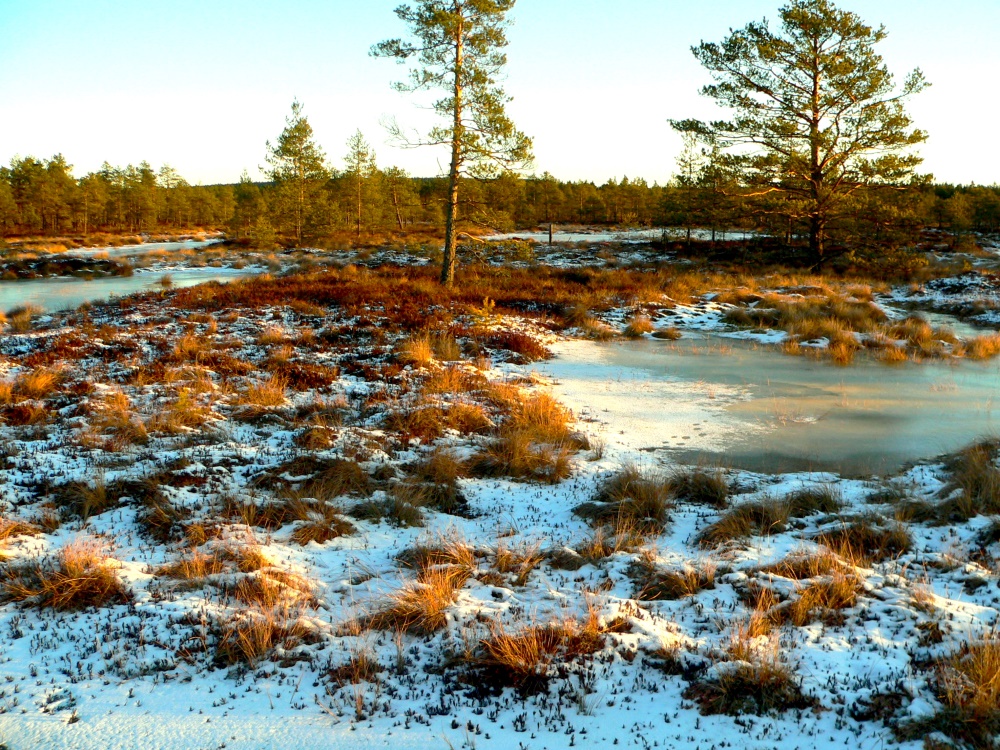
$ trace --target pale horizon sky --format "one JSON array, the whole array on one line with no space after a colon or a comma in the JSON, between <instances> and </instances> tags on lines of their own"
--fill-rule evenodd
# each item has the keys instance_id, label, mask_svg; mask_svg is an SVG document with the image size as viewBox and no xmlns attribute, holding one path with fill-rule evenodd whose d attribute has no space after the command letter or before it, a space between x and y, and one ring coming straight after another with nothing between
<instances>
[{"instance_id":1,"label":"pale horizon sky","mask_svg":"<svg viewBox=\"0 0 1000 750\"><path fill-rule=\"evenodd\" d=\"M0 0L0 164L19 154L46 158L61 151L79 176L109 163L169 163L194 185L236 181L245 168L255 179L264 160L266 141L279 135L293 98L299 99L332 166L341 167L347 139L359 128L376 149L380 166L400 166L417 176L439 175L448 154L433 149L403 150L389 146L382 120L394 116L401 125L425 129L430 119L416 97L392 91L390 83L405 76L406 67L367 56L371 44L405 33L393 11L400 0L21 0ZM673 175L680 141L666 120L722 114L697 91L710 80L689 51L698 41L721 41L731 29L764 17L776 19L780 0L520 0L513 9L506 91L515 98L508 110L518 127L534 138L537 174L547 171L562 179L603 181L625 175L663 183ZM1000 67L1000 48L992 38L1000 24L998 0L842 0L837 4L890 31L880 50L899 81L918 65L933 85L908 106L916 125L930 132L923 169L942 182L1000 184L1000 152L990 146L998 107L985 83Z\"/></svg>"}]
</instances>

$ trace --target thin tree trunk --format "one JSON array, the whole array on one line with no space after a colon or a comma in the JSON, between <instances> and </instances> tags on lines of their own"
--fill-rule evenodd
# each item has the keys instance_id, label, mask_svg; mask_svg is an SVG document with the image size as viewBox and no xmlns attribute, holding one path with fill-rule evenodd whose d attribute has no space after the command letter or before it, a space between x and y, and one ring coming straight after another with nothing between
<instances>
[{"instance_id":1,"label":"thin tree trunk","mask_svg":"<svg viewBox=\"0 0 1000 750\"><path fill-rule=\"evenodd\" d=\"M820 95L821 77L818 42L814 41L812 108L810 127L811 167L810 186L813 205L810 217L810 250L818 269L822 265L824 251L823 233L825 225L823 214L823 186L824 176L820 163L820 143L821 137L820 128Z\"/></svg>"},{"instance_id":2,"label":"thin tree trunk","mask_svg":"<svg viewBox=\"0 0 1000 750\"><path fill-rule=\"evenodd\" d=\"M391 190L393 204L398 227L401 232L404 230L403 222L400 209L398 196L398 192L395 186Z\"/></svg>"},{"instance_id":3,"label":"thin tree trunk","mask_svg":"<svg viewBox=\"0 0 1000 750\"><path fill-rule=\"evenodd\" d=\"M357 239L360 243L362 232L362 182L361 165L359 164L357 176L357 220L356 225Z\"/></svg>"},{"instance_id":4,"label":"thin tree trunk","mask_svg":"<svg viewBox=\"0 0 1000 750\"><path fill-rule=\"evenodd\" d=\"M459 186L461 162L462 120L462 75L464 56L463 26L460 21L457 31L455 42L454 93L453 110L454 116L452 138L452 152L449 176L449 194L446 219L446 233L444 255L442 263L441 283L447 287L453 286L455 273Z\"/></svg>"}]
</instances>

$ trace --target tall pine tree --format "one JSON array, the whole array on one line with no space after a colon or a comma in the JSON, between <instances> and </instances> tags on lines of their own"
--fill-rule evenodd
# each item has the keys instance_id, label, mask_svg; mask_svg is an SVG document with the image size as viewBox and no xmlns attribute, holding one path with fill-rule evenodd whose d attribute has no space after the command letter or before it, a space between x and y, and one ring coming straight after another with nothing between
<instances>
[{"instance_id":1,"label":"tall pine tree","mask_svg":"<svg viewBox=\"0 0 1000 750\"><path fill-rule=\"evenodd\" d=\"M506 170L526 168L532 160L530 139L515 128L505 111L509 98L498 84L498 79L507 61L503 51L507 44L508 14L516 0L416 0L412 4L399 6L394 13L407 25L413 40L393 39L382 42L372 48L372 55L394 58L401 62L417 58L408 81L395 84L398 90L408 92L430 89L444 90L445 96L434 104L434 111L445 120L446 124L433 128L424 140L408 141L408 145L447 145L451 151L448 181L445 246L441 277L442 283L450 287L454 281L461 181L464 176L493 176Z\"/></svg>"}]
</instances>

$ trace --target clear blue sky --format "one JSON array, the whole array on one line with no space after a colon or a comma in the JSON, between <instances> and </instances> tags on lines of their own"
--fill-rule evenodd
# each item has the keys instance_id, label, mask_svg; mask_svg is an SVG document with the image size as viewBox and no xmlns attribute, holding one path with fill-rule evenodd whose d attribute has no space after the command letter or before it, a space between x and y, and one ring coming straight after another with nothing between
<instances>
[{"instance_id":1,"label":"clear blue sky","mask_svg":"<svg viewBox=\"0 0 1000 750\"><path fill-rule=\"evenodd\" d=\"M447 155L431 150L403 151L387 146L381 118L394 115L404 126L425 127L429 117L414 98L389 89L405 70L392 62L367 56L371 44L405 31L392 12L397 0L0 0L0 163L16 154L46 157L61 151L81 175L103 162L171 164L194 184L236 180L245 167L253 176L264 161L264 142L280 133L293 96L299 98L332 165L340 167L347 138L358 128L375 145L381 166L399 165L418 175L437 174ZM604 180L625 175L663 182L673 174L679 141L666 122L667 118L713 117L715 107L696 93L708 79L688 49L701 40L720 41L730 29L765 16L774 19L781 0L520 0L514 10L506 89L516 98L509 110L519 127L534 138L537 172L548 171L563 179ZM994 83L1000 68L1000 0L841 0L840 4L891 32L881 51L898 78L919 65L934 85L909 106L917 124L931 133L922 151L926 168L942 181L1000 183L1000 151L995 146L998 113Z\"/></svg>"}]
</instances>

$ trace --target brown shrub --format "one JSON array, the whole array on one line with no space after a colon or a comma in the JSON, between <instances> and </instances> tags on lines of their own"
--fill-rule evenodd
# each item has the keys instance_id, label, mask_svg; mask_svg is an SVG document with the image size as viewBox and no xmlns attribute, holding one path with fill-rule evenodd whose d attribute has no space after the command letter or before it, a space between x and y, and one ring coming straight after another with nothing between
<instances>
[{"instance_id":1,"label":"brown shrub","mask_svg":"<svg viewBox=\"0 0 1000 750\"><path fill-rule=\"evenodd\" d=\"M505 331L491 332L486 338L484 343L489 348L513 352L521 357L523 362L532 362L547 359L552 356L547 348L534 338L526 334L515 331Z\"/></svg>"}]
</instances>

